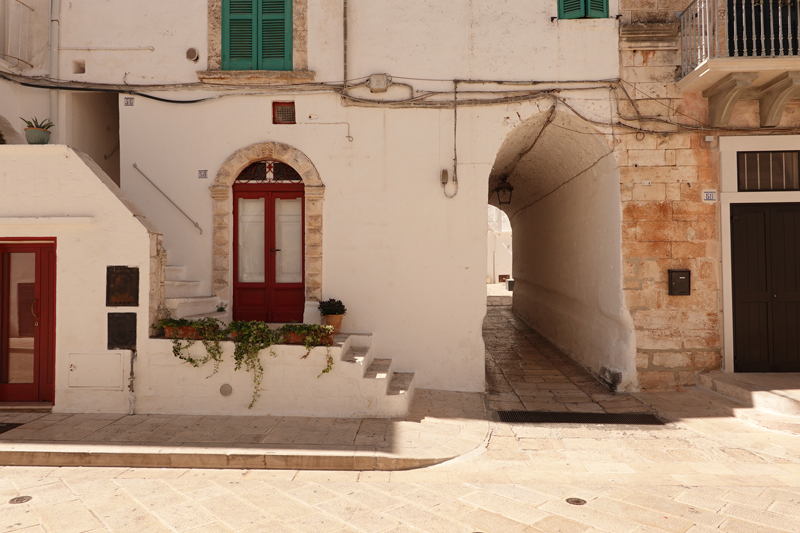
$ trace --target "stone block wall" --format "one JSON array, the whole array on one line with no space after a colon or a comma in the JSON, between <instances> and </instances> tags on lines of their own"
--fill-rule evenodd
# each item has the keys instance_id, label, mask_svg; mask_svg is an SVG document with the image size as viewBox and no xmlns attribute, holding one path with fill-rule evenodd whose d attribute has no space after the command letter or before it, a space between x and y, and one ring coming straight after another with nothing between
<instances>
[{"instance_id":1,"label":"stone block wall","mask_svg":"<svg viewBox=\"0 0 800 533\"><path fill-rule=\"evenodd\" d=\"M716 135L695 128L706 121L707 103L697 95L680 93L675 84L680 57L675 23L621 26L621 80L618 92L620 116L623 122L646 131L625 131L615 149L621 174L623 272L625 299L634 321L637 341L637 369L640 387L644 390L665 390L695 385L697 372L719 369L721 364L721 326L720 253L718 205L702 203L703 189L719 190L719 162ZM669 296L668 291L668 269L690 269L692 274L691 296ZM629 10L627 15L656 21L661 6L668 6L673 13L679 9L673 2L638 0L634 2L622 2L623 6L653 6L651 10Z\"/></svg>"},{"instance_id":2,"label":"stone block wall","mask_svg":"<svg viewBox=\"0 0 800 533\"><path fill-rule=\"evenodd\" d=\"M650 22L674 22L676 14L686 8L689 4L691 0L620 0L620 12L623 24Z\"/></svg>"}]
</instances>

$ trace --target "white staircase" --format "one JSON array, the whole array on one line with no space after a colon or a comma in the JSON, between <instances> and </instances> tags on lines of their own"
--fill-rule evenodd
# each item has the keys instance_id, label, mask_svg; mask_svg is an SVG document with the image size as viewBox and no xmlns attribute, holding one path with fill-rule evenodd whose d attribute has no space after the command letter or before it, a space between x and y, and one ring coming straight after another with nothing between
<instances>
[{"instance_id":1,"label":"white staircase","mask_svg":"<svg viewBox=\"0 0 800 533\"><path fill-rule=\"evenodd\" d=\"M201 294L201 282L187 279L186 267L182 265L165 265L165 304L169 310L172 318L183 318L194 319L206 317L224 318L228 313L216 311L221 302L217 296L205 296Z\"/></svg>"},{"instance_id":2,"label":"white staircase","mask_svg":"<svg viewBox=\"0 0 800 533\"><path fill-rule=\"evenodd\" d=\"M392 359L376 358L371 335L353 335L337 335L337 344L341 341L342 353L340 361L343 366L346 374L359 376L359 387L364 405L362 413L366 415L390 417L403 416L409 412L415 389L413 372L394 372Z\"/></svg>"}]
</instances>

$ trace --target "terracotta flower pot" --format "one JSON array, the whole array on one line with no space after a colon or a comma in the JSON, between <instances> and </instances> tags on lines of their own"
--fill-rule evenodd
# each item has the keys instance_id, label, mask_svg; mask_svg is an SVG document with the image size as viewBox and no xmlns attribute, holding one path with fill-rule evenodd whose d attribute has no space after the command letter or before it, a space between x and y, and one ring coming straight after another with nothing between
<instances>
[{"instance_id":1,"label":"terracotta flower pot","mask_svg":"<svg viewBox=\"0 0 800 533\"><path fill-rule=\"evenodd\" d=\"M165 337L168 338L177 338L178 334L178 328L174 326L164 326Z\"/></svg>"},{"instance_id":2,"label":"terracotta flower pot","mask_svg":"<svg viewBox=\"0 0 800 533\"><path fill-rule=\"evenodd\" d=\"M183 326L178 328L178 337L185 339L199 339L198 333L196 327L192 326Z\"/></svg>"},{"instance_id":3,"label":"terracotta flower pot","mask_svg":"<svg viewBox=\"0 0 800 533\"><path fill-rule=\"evenodd\" d=\"M26 139L28 143L32 145L39 144L43 145L49 143L51 132L48 130L37 128L25 128Z\"/></svg>"},{"instance_id":4,"label":"terracotta flower pot","mask_svg":"<svg viewBox=\"0 0 800 533\"><path fill-rule=\"evenodd\" d=\"M343 317L345 315L325 315L323 316L325 324L334 327L334 334L340 333Z\"/></svg>"},{"instance_id":5,"label":"terracotta flower pot","mask_svg":"<svg viewBox=\"0 0 800 533\"><path fill-rule=\"evenodd\" d=\"M303 337L300 333L287 332L283 332L283 342L286 344L303 344Z\"/></svg>"}]
</instances>

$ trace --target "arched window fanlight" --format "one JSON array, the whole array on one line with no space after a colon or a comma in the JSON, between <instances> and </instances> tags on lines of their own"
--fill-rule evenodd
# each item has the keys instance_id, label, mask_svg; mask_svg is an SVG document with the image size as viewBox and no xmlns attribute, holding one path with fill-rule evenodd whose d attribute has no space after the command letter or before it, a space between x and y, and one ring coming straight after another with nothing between
<instances>
[{"instance_id":1,"label":"arched window fanlight","mask_svg":"<svg viewBox=\"0 0 800 533\"><path fill-rule=\"evenodd\" d=\"M239 175L236 180L237 183L302 183L302 178L298 172L288 165L284 163L276 161L258 161L245 168Z\"/></svg>"}]
</instances>

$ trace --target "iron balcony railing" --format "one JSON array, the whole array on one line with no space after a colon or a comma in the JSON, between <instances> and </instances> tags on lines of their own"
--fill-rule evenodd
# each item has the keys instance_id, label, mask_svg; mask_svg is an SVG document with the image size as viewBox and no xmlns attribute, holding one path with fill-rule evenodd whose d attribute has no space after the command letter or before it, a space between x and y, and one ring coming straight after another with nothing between
<instances>
[{"instance_id":1,"label":"iron balcony railing","mask_svg":"<svg viewBox=\"0 0 800 533\"><path fill-rule=\"evenodd\" d=\"M798 57L798 37L800 33L800 0L694 0L678 17L680 21L681 77L685 76L709 59L724 57Z\"/></svg>"},{"instance_id":2,"label":"iron balcony railing","mask_svg":"<svg viewBox=\"0 0 800 533\"><path fill-rule=\"evenodd\" d=\"M0 59L17 68L22 62L30 67L34 66L30 62L29 27L31 16L35 9L20 0L0 0Z\"/></svg>"}]
</instances>

